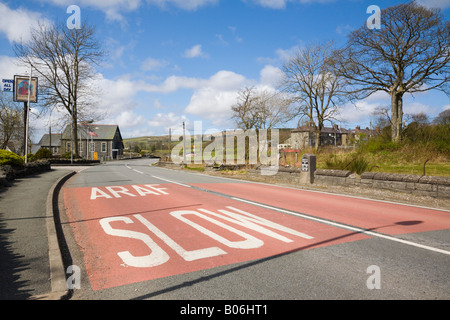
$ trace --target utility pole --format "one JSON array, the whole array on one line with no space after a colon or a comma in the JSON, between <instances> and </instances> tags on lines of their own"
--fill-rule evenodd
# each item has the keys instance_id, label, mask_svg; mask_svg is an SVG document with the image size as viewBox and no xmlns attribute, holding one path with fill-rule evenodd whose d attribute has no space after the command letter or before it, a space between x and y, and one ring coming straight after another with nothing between
<instances>
[{"instance_id":1,"label":"utility pole","mask_svg":"<svg viewBox=\"0 0 450 320\"><path fill-rule=\"evenodd\" d=\"M186 146L185 129L185 122L183 122L183 159L185 165L186 163Z\"/></svg>"},{"instance_id":2,"label":"utility pole","mask_svg":"<svg viewBox=\"0 0 450 320\"><path fill-rule=\"evenodd\" d=\"M32 66L30 66L30 74L28 88L28 101L24 103L26 105L24 106L25 112L25 163L28 163L28 141L29 121L29 113L30 97L32 88L31 84L32 78Z\"/></svg>"}]
</instances>

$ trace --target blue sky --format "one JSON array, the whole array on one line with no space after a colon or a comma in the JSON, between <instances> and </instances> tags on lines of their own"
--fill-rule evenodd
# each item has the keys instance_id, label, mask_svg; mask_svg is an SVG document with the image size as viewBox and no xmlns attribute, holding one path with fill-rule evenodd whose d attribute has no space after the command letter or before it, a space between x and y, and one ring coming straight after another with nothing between
<instances>
[{"instance_id":1,"label":"blue sky","mask_svg":"<svg viewBox=\"0 0 450 320\"><path fill-rule=\"evenodd\" d=\"M368 6L375 4L382 8L407 1L365 0L120 0L105 1L83 0L34 0L20 1L0 0L0 79L11 79L14 74L23 74L24 70L16 66L12 47L21 37L26 40L29 29L40 21L47 23L64 22L71 16L66 11L71 4L81 8L81 17L97 27L97 37L109 53L98 70L98 80L96 86L101 89L101 102L98 106L99 110L107 111L107 117L98 123L119 124L124 138L167 134L169 129L181 128L183 120L192 128L194 121L202 121L203 130L220 130L233 128L230 109L236 99L238 91L247 85L275 90L283 63L301 47L310 43L334 40L337 45L343 45L349 32L364 24L369 16L366 12ZM365 127L370 125L372 111L378 106L388 106L389 98L380 93L357 103L358 109L349 104L342 106L340 126L353 129L356 125ZM436 91L405 97L405 113L427 112L432 118L450 106L450 101L446 95ZM47 115L32 120L35 143L48 128L49 119ZM441 7L447 19L450 13L450 0L419 0L425 5ZM292 128L295 123L285 124Z\"/></svg>"}]
</instances>

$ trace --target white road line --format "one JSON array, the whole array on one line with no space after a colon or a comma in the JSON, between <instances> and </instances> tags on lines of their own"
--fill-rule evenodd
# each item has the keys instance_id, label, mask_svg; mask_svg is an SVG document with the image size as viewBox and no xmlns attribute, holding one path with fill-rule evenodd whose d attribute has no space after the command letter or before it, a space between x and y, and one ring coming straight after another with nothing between
<instances>
[{"instance_id":1,"label":"white road line","mask_svg":"<svg viewBox=\"0 0 450 320\"><path fill-rule=\"evenodd\" d=\"M379 233L369 231L362 228L355 227L331 221L306 215L292 211L278 208L267 205L262 204L247 200L234 197L230 197L231 199L242 202L276 211L293 215L318 222L345 229L361 233L375 237L377 237L392 241L397 242L416 247L431 251L440 253L450 255L450 251L445 250L428 246L405 240ZM192 186L151 175L152 177L158 179L190 188L192 188ZM402 205L404 204L394 203L393 204ZM347 196L353 198L359 198L357 197ZM387 201L379 201L384 202L390 203ZM364 199L367 200L373 200L371 199ZM433 210L439 210L438 208ZM324 192L318 192L321 193L326 193ZM429 209L434 209L432 208L426 208Z\"/></svg>"},{"instance_id":2,"label":"white road line","mask_svg":"<svg viewBox=\"0 0 450 320\"><path fill-rule=\"evenodd\" d=\"M377 199L364 197L365 196L355 196L347 194L334 193L330 192L323 191L311 189L306 189L285 185L281 185L266 183L258 181L245 180L236 178L230 178L193 172L184 172L183 170L182 174L193 175L198 175L211 177L220 179L227 180L231 183L235 183L236 181L249 184L256 184L268 186L272 187L281 188L300 191L304 192L317 193L349 198L378 202L391 204L403 206L412 207L431 210L437 211L450 212L450 210L442 208L436 208L412 204L401 202L397 202L386 200ZM170 169L161 167L154 167L154 168L166 170L171 171L175 171L174 169Z\"/></svg>"},{"instance_id":3,"label":"white road line","mask_svg":"<svg viewBox=\"0 0 450 320\"><path fill-rule=\"evenodd\" d=\"M131 169L134 171L141 174L145 174L144 173L138 170L134 169Z\"/></svg>"},{"instance_id":4,"label":"white road line","mask_svg":"<svg viewBox=\"0 0 450 320\"><path fill-rule=\"evenodd\" d=\"M369 231L361 228L350 226L327 220L306 215L295 212L274 207L242 199L234 197L231 199L238 201L261 207L276 211L293 215L297 216L322 223L349 230L354 231L375 237L377 237L389 240L420 248L448 255L450 255L450 251L419 244L414 242L409 241L397 238L383 234Z\"/></svg>"},{"instance_id":5,"label":"white road line","mask_svg":"<svg viewBox=\"0 0 450 320\"><path fill-rule=\"evenodd\" d=\"M186 187L191 188L192 188L192 186L177 182L163 178L152 175L151 176L151 177L161 180L171 183L172 183Z\"/></svg>"}]
</instances>

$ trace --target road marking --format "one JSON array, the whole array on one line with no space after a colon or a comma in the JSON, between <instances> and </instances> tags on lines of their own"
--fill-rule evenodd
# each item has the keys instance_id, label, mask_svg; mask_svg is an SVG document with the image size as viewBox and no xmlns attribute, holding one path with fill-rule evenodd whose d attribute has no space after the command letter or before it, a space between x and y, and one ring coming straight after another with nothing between
<instances>
[{"instance_id":1,"label":"road marking","mask_svg":"<svg viewBox=\"0 0 450 320\"><path fill-rule=\"evenodd\" d=\"M190 188L192 188L192 186L178 182L177 182L163 178L152 175L151 176L151 177L164 181L171 183L172 183L182 186Z\"/></svg>"},{"instance_id":2,"label":"road marking","mask_svg":"<svg viewBox=\"0 0 450 320\"><path fill-rule=\"evenodd\" d=\"M138 170L134 169L131 169L134 171L141 174L145 174L144 173Z\"/></svg>"},{"instance_id":3,"label":"road marking","mask_svg":"<svg viewBox=\"0 0 450 320\"><path fill-rule=\"evenodd\" d=\"M294 190L305 192L317 193L335 196L365 200L378 202L398 205L426 209L440 211L450 212L450 210L443 208L436 208L400 202L370 198L362 196L357 196L346 194L335 193L323 191L312 189L293 187L295 186L281 185L273 184L256 181L252 181L235 178L230 178L218 176L199 173L189 172L182 172L183 174L190 175L198 175L212 177L229 181L230 183L234 183L238 182L256 184L279 188ZM176 169L171 169L160 167L152 167L155 168L170 171L176 171Z\"/></svg>"},{"instance_id":4,"label":"road marking","mask_svg":"<svg viewBox=\"0 0 450 320\"><path fill-rule=\"evenodd\" d=\"M365 229L343 224L324 219L319 218L284 209L274 207L243 199L227 196L230 198L242 202L276 211L293 215L304 218L310 220L353 231L376 237L383 238L392 241L397 242L435 252L450 255L450 251L432 247L409 241L397 238L380 233L369 231ZM152 177L191 188L197 189L201 191L205 191L205 190L188 185L172 181L154 176Z\"/></svg>"},{"instance_id":5,"label":"road marking","mask_svg":"<svg viewBox=\"0 0 450 320\"><path fill-rule=\"evenodd\" d=\"M365 229L347 225L307 215L296 212L262 204L256 202L250 201L243 199L232 197L231 199L253 205L257 206L271 210L289 214L293 215L310 220L349 230L368 235L385 239L428 250L448 255L450 255L450 251L428 246L405 240L386 235L381 233L369 231Z\"/></svg>"}]
</instances>

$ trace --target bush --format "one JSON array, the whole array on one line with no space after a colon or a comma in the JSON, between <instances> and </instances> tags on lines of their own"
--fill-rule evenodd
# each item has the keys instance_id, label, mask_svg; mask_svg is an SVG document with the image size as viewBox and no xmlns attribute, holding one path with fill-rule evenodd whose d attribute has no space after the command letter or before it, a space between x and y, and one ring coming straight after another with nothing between
<instances>
[{"instance_id":1,"label":"bush","mask_svg":"<svg viewBox=\"0 0 450 320\"><path fill-rule=\"evenodd\" d=\"M325 163L327 169L344 170L349 170L360 175L362 173L366 171L370 163L361 155L348 155L342 158L337 157L336 155L330 154L328 158Z\"/></svg>"},{"instance_id":2,"label":"bush","mask_svg":"<svg viewBox=\"0 0 450 320\"><path fill-rule=\"evenodd\" d=\"M52 152L48 149L42 148L38 150L34 156L34 160L47 159L53 158L52 157Z\"/></svg>"},{"instance_id":3,"label":"bush","mask_svg":"<svg viewBox=\"0 0 450 320\"><path fill-rule=\"evenodd\" d=\"M0 150L0 165L1 165L22 166L24 163L24 159L16 154L12 152L5 150Z\"/></svg>"},{"instance_id":4,"label":"bush","mask_svg":"<svg viewBox=\"0 0 450 320\"><path fill-rule=\"evenodd\" d=\"M364 157L360 156L358 156L352 161L350 170L360 175L368 169L369 163Z\"/></svg>"}]
</instances>

